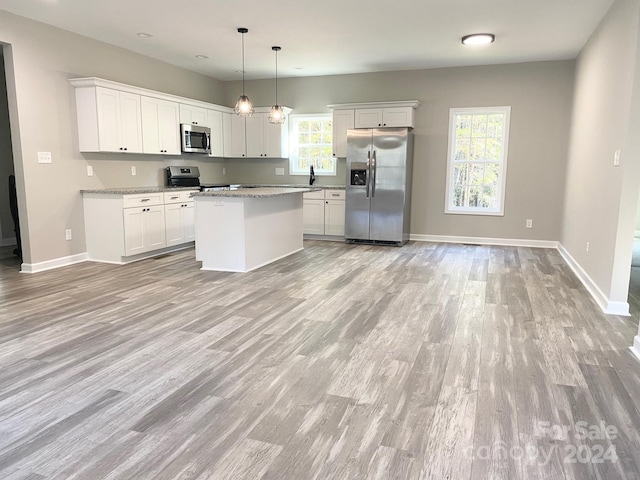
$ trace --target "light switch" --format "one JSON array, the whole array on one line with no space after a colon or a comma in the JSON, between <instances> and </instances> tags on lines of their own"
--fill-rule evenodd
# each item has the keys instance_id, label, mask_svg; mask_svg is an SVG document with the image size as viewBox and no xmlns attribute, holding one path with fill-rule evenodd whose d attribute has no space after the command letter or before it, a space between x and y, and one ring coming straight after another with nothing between
<instances>
[{"instance_id":1,"label":"light switch","mask_svg":"<svg viewBox=\"0 0 640 480\"><path fill-rule=\"evenodd\" d=\"M52 163L52 159L51 152L38 152L38 163Z\"/></svg>"},{"instance_id":2,"label":"light switch","mask_svg":"<svg viewBox=\"0 0 640 480\"><path fill-rule=\"evenodd\" d=\"M135 166L131 166L131 175L134 176L137 174L136 169L136 167Z\"/></svg>"},{"instance_id":3,"label":"light switch","mask_svg":"<svg viewBox=\"0 0 640 480\"><path fill-rule=\"evenodd\" d=\"M87 175L89 176L93 176L93 170L92 166L87 166Z\"/></svg>"},{"instance_id":4,"label":"light switch","mask_svg":"<svg viewBox=\"0 0 640 480\"><path fill-rule=\"evenodd\" d=\"M616 150L614 154L614 166L619 166L620 164L620 162L621 150Z\"/></svg>"}]
</instances>

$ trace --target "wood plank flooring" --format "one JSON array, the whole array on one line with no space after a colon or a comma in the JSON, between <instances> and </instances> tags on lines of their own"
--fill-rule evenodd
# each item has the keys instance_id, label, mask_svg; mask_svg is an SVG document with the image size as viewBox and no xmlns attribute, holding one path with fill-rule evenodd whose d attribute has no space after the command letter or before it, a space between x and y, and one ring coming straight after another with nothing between
<instances>
[{"instance_id":1,"label":"wood plank flooring","mask_svg":"<svg viewBox=\"0 0 640 480\"><path fill-rule=\"evenodd\" d=\"M640 479L640 362L627 350L637 332L637 319L603 315L555 250L423 243L410 243L400 248L306 241L304 251L248 274L202 272L192 249L124 266L85 263L34 275L18 274L15 260L0 261L0 479L213 479L218 480L439 479ZM583 435L589 427L609 426L609 435Z\"/></svg>"}]
</instances>

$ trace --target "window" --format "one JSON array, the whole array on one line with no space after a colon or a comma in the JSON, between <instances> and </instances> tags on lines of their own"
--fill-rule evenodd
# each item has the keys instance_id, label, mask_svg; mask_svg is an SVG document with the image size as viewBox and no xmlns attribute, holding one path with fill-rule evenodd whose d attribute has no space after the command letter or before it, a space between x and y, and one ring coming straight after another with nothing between
<instances>
[{"instance_id":1,"label":"window","mask_svg":"<svg viewBox=\"0 0 640 480\"><path fill-rule=\"evenodd\" d=\"M313 115L290 115L291 136L290 155L290 175L308 175L310 171L310 166L313 165L315 175L336 175L336 161L332 155L332 114L317 114Z\"/></svg>"},{"instance_id":2,"label":"window","mask_svg":"<svg viewBox=\"0 0 640 480\"><path fill-rule=\"evenodd\" d=\"M448 162L447 173L446 204L445 213L491 215L503 215L510 115L510 107L485 107L483 108L454 108L450 110Z\"/></svg>"}]
</instances>

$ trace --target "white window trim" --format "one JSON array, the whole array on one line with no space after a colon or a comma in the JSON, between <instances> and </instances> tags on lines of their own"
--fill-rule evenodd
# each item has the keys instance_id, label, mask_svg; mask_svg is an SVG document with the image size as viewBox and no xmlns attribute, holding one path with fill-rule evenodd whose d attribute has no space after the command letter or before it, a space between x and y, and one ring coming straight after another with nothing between
<instances>
[{"instance_id":1,"label":"white window trim","mask_svg":"<svg viewBox=\"0 0 640 480\"><path fill-rule=\"evenodd\" d=\"M493 107L451 108L449 118L447 168L446 195L445 200L445 214L474 215L499 216L504 216L507 170L508 150L511 106L495 106ZM457 207L453 205L453 162L455 151L455 116L461 114L477 114L479 113L503 113L505 117L504 142L502 152L502 167L500 189L500 205L499 209L493 210L483 207Z\"/></svg>"},{"instance_id":2,"label":"white window trim","mask_svg":"<svg viewBox=\"0 0 640 480\"><path fill-rule=\"evenodd\" d=\"M295 137L293 130L294 128L295 120L303 120L307 118L317 119L319 117L325 117L328 119L332 119L332 113L324 113L306 114L290 114L289 129L290 127L289 137L291 143ZM297 165L297 158L290 143L289 173L291 176L305 176L309 175L309 172L303 172L293 168L293 165ZM333 170L330 172L320 172L316 171L314 172L315 176L337 176L337 162L335 158L332 158L333 164Z\"/></svg>"}]
</instances>

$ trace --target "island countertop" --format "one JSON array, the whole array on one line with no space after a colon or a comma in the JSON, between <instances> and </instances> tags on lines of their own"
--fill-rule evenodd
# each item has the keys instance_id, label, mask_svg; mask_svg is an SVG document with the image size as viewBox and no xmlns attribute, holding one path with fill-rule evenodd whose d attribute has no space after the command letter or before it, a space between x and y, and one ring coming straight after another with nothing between
<instances>
[{"instance_id":1,"label":"island countertop","mask_svg":"<svg viewBox=\"0 0 640 480\"><path fill-rule=\"evenodd\" d=\"M194 198L205 197L239 198L256 198L271 197L294 194L302 193L321 190L321 188L310 187L304 188L280 187L257 187L253 188L240 188L236 190L225 190L200 192L193 195Z\"/></svg>"}]
</instances>

